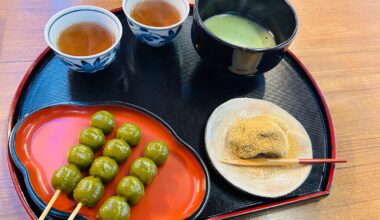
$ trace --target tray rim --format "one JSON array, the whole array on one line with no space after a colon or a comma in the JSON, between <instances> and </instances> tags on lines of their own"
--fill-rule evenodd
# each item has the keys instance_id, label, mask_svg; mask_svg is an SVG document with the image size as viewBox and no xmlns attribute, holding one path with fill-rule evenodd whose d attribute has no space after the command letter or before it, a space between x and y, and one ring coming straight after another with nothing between
<instances>
[{"instance_id":1,"label":"tray rim","mask_svg":"<svg viewBox=\"0 0 380 220\"><path fill-rule=\"evenodd\" d=\"M10 175L19 199L27 213L31 219L37 219L37 217L31 209L26 199L16 176L15 169L17 169L13 163L10 155L9 146L10 137L12 133L12 129L13 119L15 115L17 105L26 84L32 74L36 69L37 65L45 58L48 53L53 51L48 47L42 51L32 63L25 73L15 93L10 106L7 123L7 137L6 141L7 145L6 150L7 155L6 156ZM327 182L326 189L323 191L288 199L273 203L252 207L228 213L218 215L208 218L211 219L221 219L235 217L255 212L268 210L268 209L300 202L325 196L329 195L331 191L332 183L335 171L335 164L330 165L330 173ZM331 158L336 158L336 147L335 132L331 114L327 103L321 90L312 75L305 66L295 54L289 50L285 51L289 57L295 61L295 62L306 75L304 76L309 79L318 96L317 97L321 103L327 120L328 128L328 134L330 137L328 143L331 149ZM120 7L110 10L111 12L116 13L121 12L123 8ZM189 5L193 8L193 3Z\"/></svg>"}]
</instances>

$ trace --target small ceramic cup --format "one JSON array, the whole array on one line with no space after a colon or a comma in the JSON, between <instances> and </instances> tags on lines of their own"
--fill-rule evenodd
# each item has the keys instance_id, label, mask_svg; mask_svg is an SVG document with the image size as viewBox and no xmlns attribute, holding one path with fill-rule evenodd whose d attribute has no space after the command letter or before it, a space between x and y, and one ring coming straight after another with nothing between
<instances>
[{"instance_id":1,"label":"small ceramic cup","mask_svg":"<svg viewBox=\"0 0 380 220\"><path fill-rule=\"evenodd\" d=\"M61 60L64 63L71 69L78 72L82 72L93 73L106 68L108 66L115 60L120 47L120 42L122 35L122 26L118 18L111 12L103 8L92 6L75 6L62 10L50 18L45 27L44 34L45 40L49 46ZM97 54L86 56L75 56L64 53L59 49L57 44L60 33L70 26L81 22L95 22L105 27L114 35L115 41L111 47Z\"/></svg>"},{"instance_id":2,"label":"small ceramic cup","mask_svg":"<svg viewBox=\"0 0 380 220\"><path fill-rule=\"evenodd\" d=\"M174 6L180 12L181 20L175 24L169 26L161 27L157 27L141 24L143 23L138 22L132 18L131 13L136 4L145 1L143 0L123 0L122 6L123 10L126 15L128 22L128 24L134 35L140 40L152 46L158 47L170 42L178 35L181 29L182 24L188 16L190 8L189 5L188 0L163 0Z\"/></svg>"}]
</instances>

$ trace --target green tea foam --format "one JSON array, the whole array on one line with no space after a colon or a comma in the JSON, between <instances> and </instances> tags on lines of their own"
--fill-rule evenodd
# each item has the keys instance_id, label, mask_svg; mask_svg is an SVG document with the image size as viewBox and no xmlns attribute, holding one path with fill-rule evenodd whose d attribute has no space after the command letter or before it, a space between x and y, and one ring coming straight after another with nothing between
<instances>
[{"instance_id":1,"label":"green tea foam","mask_svg":"<svg viewBox=\"0 0 380 220\"><path fill-rule=\"evenodd\" d=\"M276 43L273 36L271 32L263 27L257 23L253 21L240 16L228 14L222 14L213 16L205 20L204 24L209 30L211 32L222 40L234 45L247 48L265 48L274 47Z\"/></svg>"}]
</instances>

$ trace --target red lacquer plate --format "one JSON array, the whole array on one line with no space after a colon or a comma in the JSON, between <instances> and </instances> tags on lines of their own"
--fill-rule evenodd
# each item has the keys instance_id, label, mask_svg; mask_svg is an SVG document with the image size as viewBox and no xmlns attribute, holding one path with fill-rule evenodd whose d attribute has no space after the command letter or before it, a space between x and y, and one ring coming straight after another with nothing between
<instances>
[{"instance_id":1,"label":"red lacquer plate","mask_svg":"<svg viewBox=\"0 0 380 220\"><path fill-rule=\"evenodd\" d=\"M195 218L203 210L209 194L209 175L202 160L196 152L179 138L169 126L161 119L148 111L133 105L112 103L114 104L87 105L65 104L50 106L34 111L14 127L10 141L12 159L22 173L29 193L40 210L44 208L54 193L50 180L55 169L62 165L67 163L66 159L69 148L78 143L78 136L81 130L88 126L91 115L97 111L104 110L111 112L116 118L116 126L113 132L106 136L107 140L114 138L117 127L126 122L131 122L139 126L142 130L142 137L138 145L132 148L132 153L126 162L119 166L119 173L113 181L105 185L105 192L99 203L94 208L82 208L79 213L81 218L96 219L99 207L109 196L115 195L116 187L121 178L129 174L129 168L133 160L141 156L147 143L154 140L162 140L169 145L170 154L165 164L158 169L158 174L150 185L145 188L145 194L138 204L131 208L131 219L174 219ZM67 218L76 206L75 202L70 196L61 193L53 207L50 215L61 218ZM96 155L101 155L101 149Z\"/></svg>"}]
</instances>

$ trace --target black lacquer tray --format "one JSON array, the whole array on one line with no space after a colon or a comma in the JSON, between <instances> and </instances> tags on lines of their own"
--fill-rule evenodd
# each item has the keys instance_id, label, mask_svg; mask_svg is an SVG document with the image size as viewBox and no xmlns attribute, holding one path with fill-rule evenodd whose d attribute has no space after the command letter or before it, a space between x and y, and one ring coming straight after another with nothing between
<instances>
[{"instance_id":1,"label":"black lacquer tray","mask_svg":"<svg viewBox=\"0 0 380 220\"><path fill-rule=\"evenodd\" d=\"M205 162L211 176L210 195L206 206L199 218L226 218L252 212L256 212L283 205L304 201L311 201L329 194L334 170L334 165L314 165L310 175L302 186L289 195L275 199L266 199L250 195L235 188L222 178L212 166L205 150L204 137L204 130L208 118L216 107L229 99L237 97L250 97L268 100L280 106L289 112L302 123L311 138L313 147L313 156L317 158L335 158L335 146L333 126L327 106L321 93L311 75L291 52L287 53L283 61L271 71L259 76L247 78L238 77L215 68L202 61L194 49L190 37L192 17L188 17L177 39L172 43L159 48L150 47L137 40L129 29L124 15L121 9L113 10L121 21L124 29L120 53L116 61L106 70L93 74L85 74L70 71L54 54L51 49L46 49L37 59L25 76L18 90L12 105L9 121L9 131L21 119L31 112L44 106L72 102L101 102L114 101L134 104L152 112L167 122L179 136L199 153ZM20 198L32 219L41 213L27 193L22 176L8 156L13 181Z\"/></svg>"}]
</instances>

